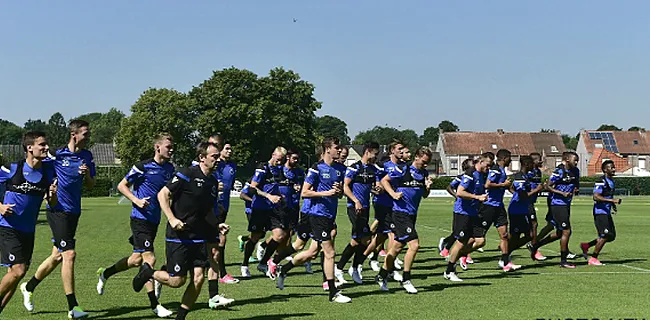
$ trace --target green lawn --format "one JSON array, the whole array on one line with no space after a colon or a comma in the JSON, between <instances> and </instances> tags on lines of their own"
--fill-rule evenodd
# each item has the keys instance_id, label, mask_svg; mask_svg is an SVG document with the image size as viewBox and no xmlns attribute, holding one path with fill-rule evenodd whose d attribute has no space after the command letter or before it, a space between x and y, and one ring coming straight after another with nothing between
<instances>
[{"instance_id":1,"label":"green lawn","mask_svg":"<svg viewBox=\"0 0 650 320\"><path fill-rule=\"evenodd\" d=\"M321 277L316 266L316 275L306 275L302 267L295 268L287 280L284 292L275 288L275 283L252 268L253 278L234 285L221 285L219 290L237 301L230 309L214 311L207 308L207 282L193 312L189 314L190 319L275 319L298 318L340 319L403 319L419 317L425 319L513 319L560 318L641 318L650 315L647 289L650 285L650 262L645 258L650 240L650 218L647 214L650 198L625 198L615 219L618 235L617 241L606 246L600 258L607 265L600 267L587 266L585 260L579 258L577 270L559 269L559 241L542 250L550 259L544 262L531 262L525 250L515 252L515 262L524 266L518 273L505 274L498 269L497 237L494 229L490 231L485 253L476 253L473 259L477 262L460 275L466 281L459 285L442 279L445 263L435 248L439 237L445 236L450 228L452 202L448 199L432 199L423 201L417 226L422 248L413 270L413 281L420 293L410 296L396 283L390 283L391 293L381 293L373 280L375 275L366 264L363 271L365 285L344 287L344 293L354 299L351 304L340 305L327 302L327 293L321 289ZM136 271L132 270L112 277L107 284L105 296L98 296L95 290L97 267L110 265L132 251L129 242L129 204L117 205L117 198L83 199L83 213L77 235L76 287L79 303L96 319L156 319L149 309L146 294L136 294L131 288L131 280ZM62 319L66 317L66 302L58 269L39 286L34 295L35 311L31 316L24 310L19 292L2 313L2 319ZM577 254L579 242L593 239L595 234L589 197L581 197L574 202L572 221L574 231L570 246ZM229 272L237 277L242 254L238 250L236 236L245 233L246 222L241 201L234 200L228 223L232 226L226 258ZM44 216L39 220L33 266L26 279L32 276L37 266L51 251L50 231ZM160 301L176 312L183 290L165 288ZM338 218L339 232L337 251L343 250L349 235L349 222L344 214ZM164 260L163 228L161 226L156 245L160 263Z\"/></svg>"}]
</instances>

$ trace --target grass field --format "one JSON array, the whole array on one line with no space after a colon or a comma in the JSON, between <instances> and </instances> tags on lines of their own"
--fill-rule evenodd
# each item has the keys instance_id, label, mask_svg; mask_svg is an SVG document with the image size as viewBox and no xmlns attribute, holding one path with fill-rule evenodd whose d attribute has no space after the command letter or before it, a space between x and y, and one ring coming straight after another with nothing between
<instances>
[{"instance_id":1,"label":"grass field","mask_svg":"<svg viewBox=\"0 0 650 320\"><path fill-rule=\"evenodd\" d=\"M321 287L320 267L315 266L315 275L306 275L302 267L295 268L287 279L285 291L275 289L275 283L251 268L254 278L230 285L220 285L220 291L237 301L228 309L215 311L207 308L207 282L189 319L287 319L291 318L346 319L403 319L419 317L425 319L485 319L590 318L609 319L649 317L650 262L646 258L650 241L650 217L647 213L650 203L650 198L626 198L619 208L620 212L615 218L618 235L617 241L606 245L599 259L607 265L600 267L587 266L585 260L579 258L577 270L559 269L559 241L541 250L551 259L544 262L531 262L526 250L514 252L515 262L524 266L519 272L505 274L498 269L497 237L494 229L490 231L485 253L477 253L473 256L476 263L459 275L466 281L458 285L442 279L445 263L435 248L440 237L447 235L451 222L451 199L430 199L423 202L418 219L417 229L420 236L422 249L417 257L412 278L420 293L410 296L396 283L390 283L391 293L380 292L373 280L375 275L366 263L364 267L364 285L344 287L344 292L354 300L346 305L327 303L327 294ZM149 309L146 294L136 294L131 288L131 280L136 271L132 270L117 275L108 280L105 296L98 296L95 290L97 267L110 265L130 253L129 204L118 205L115 198L83 199L83 212L77 235L76 291L80 304L95 319L156 319ZM23 308L19 291L1 315L3 319L62 319L66 317L66 303L58 269L34 292L35 312L30 315ZM594 239L595 233L591 212L592 201L587 197L575 199L572 217L574 232L570 244L572 251L579 253L578 242ZM234 200L228 223L232 226L226 257L228 271L235 276L239 276L239 264L242 256L237 247L236 235L245 233L246 224L242 202ZM50 231L43 214L38 222L33 265L26 279L32 276L36 268L51 251ZM175 312L183 290L165 288L160 302ZM344 214L338 218L339 232L336 252L341 252L349 237L349 223ZM156 244L160 264L164 259L163 228L161 226Z\"/></svg>"}]
</instances>

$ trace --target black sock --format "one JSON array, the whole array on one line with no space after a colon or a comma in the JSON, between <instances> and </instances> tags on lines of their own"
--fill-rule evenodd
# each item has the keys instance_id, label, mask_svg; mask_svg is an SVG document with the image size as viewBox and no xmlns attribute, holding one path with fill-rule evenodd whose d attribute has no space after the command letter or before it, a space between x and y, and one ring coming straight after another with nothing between
<instances>
[{"instance_id":1,"label":"black sock","mask_svg":"<svg viewBox=\"0 0 650 320\"><path fill-rule=\"evenodd\" d=\"M165 264L163 264L160 268L161 271L167 271L167 265Z\"/></svg>"},{"instance_id":2,"label":"black sock","mask_svg":"<svg viewBox=\"0 0 650 320\"><path fill-rule=\"evenodd\" d=\"M561 263L567 263L567 259L568 251L561 251Z\"/></svg>"},{"instance_id":3,"label":"black sock","mask_svg":"<svg viewBox=\"0 0 650 320\"><path fill-rule=\"evenodd\" d=\"M599 254L597 253L593 253L592 256L593 258L597 259Z\"/></svg>"},{"instance_id":4,"label":"black sock","mask_svg":"<svg viewBox=\"0 0 650 320\"><path fill-rule=\"evenodd\" d=\"M279 264L282 260L296 252L292 245L289 246L283 249L273 258L273 262L276 264Z\"/></svg>"},{"instance_id":5,"label":"black sock","mask_svg":"<svg viewBox=\"0 0 650 320\"><path fill-rule=\"evenodd\" d=\"M411 279L411 272L409 271L404 271L402 275L403 277L403 281L410 281Z\"/></svg>"},{"instance_id":6,"label":"black sock","mask_svg":"<svg viewBox=\"0 0 650 320\"><path fill-rule=\"evenodd\" d=\"M355 256L354 257L352 266L356 269L360 265L362 265L366 258L365 254L364 253L367 248L368 247L362 244L358 244L356 248Z\"/></svg>"},{"instance_id":7,"label":"black sock","mask_svg":"<svg viewBox=\"0 0 650 320\"><path fill-rule=\"evenodd\" d=\"M595 239L593 240L588 243L589 244L589 248L590 247L596 246L597 242L598 239Z\"/></svg>"},{"instance_id":8,"label":"black sock","mask_svg":"<svg viewBox=\"0 0 650 320\"><path fill-rule=\"evenodd\" d=\"M268 245L269 244L265 241L261 243L260 246L261 247L264 249L266 249Z\"/></svg>"},{"instance_id":9,"label":"black sock","mask_svg":"<svg viewBox=\"0 0 650 320\"><path fill-rule=\"evenodd\" d=\"M256 243L252 241L248 241L246 244L244 254L244 259L242 263L242 266L248 266L249 264L249 260L252 255L252 254L255 249L255 247Z\"/></svg>"},{"instance_id":10,"label":"black sock","mask_svg":"<svg viewBox=\"0 0 650 320\"><path fill-rule=\"evenodd\" d=\"M541 247L559 239L559 237L554 239L550 236L547 236L532 247L537 250L538 249Z\"/></svg>"},{"instance_id":11,"label":"black sock","mask_svg":"<svg viewBox=\"0 0 650 320\"><path fill-rule=\"evenodd\" d=\"M354 254L356 249L357 248L353 247L350 243L345 248L337 264L337 268L340 270L344 269L346 264Z\"/></svg>"},{"instance_id":12,"label":"black sock","mask_svg":"<svg viewBox=\"0 0 650 320\"><path fill-rule=\"evenodd\" d=\"M295 267L295 264L294 266L293 261L291 261L281 267L280 269L280 273L284 275L288 274L288 273L291 269Z\"/></svg>"},{"instance_id":13,"label":"black sock","mask_svg":"<svg viewBox=\"0 0 650 320\"><path fill-rule=\"evenodd\" d=\"M36 279L34 275L28 282L26 286L26 290L30 292L33 292L38 285L40 284L41 280Z\"/></svg>"},{"instance_id":14,"label":"black sock","mask_svg":"<svg viewBox=\"0 0 650 320\"><path fill-rule=\"evenodd\" d=\"M338 291L336 287L335 281L334 279L328 280L330 279L326 280L328 282L329 290L329 300L331 301L334 297L335 295Z\"/></svg>"},{"instance_id":15,"label":"black sock","mask_svg":"<svg viewBox=\"0 0 650 320\"><path fill-rule=\"evenodd\" d=\"M382 266L379 272L379 274L378 274L381 279L386 279L388 277L389 273L390 272L383 267Z\"/></svg>"},{"instance_id":16,"label":"black sock","mask_svg":"<svg viewBox=\"0 0 650 320\"><path fill-rule=\"evenodd\" d=\"M218 251L219 249L219 258L218 260L220 277L222 278L226 276L227 274L227 272L225 266L225 247L223 246L219 246Z\"/></svg>"},{"instance_id":17,"label":"black sock","mask_svg":"<svg viewBox=\"0 0 650 320\"><path fill-rule=\"evenodd\" d=\"M67 303L68 301L68 308L69 312L71 310L78 305L75 294L73 293L71 294L66 295Z\"/></svg>"},{"instance_id":18,"label":"black sock","mask_svg":"<svg viewBox=\"0 0 650 320\"><path fill-rule=\"evenodd\" d=\"M279 245L279 243L272 239L271 239L266 247L266 249L262 260L258 262L261 264L267 265L266 264L271 257L275 252Z\"/></svg>"},{"instance_id":19,"label":"black sock","mask_svg":"<svg viewBox=\"0 0 650 320\"><path fill-rule=\"evenodd\" d=\"M126 258L121 259L118 261L113 265L107 268L103 273L104 278L107 279L114 275L115 274L128 269L128 257L124 257Z\"/></svg>"},{"instance_id":20,"label":"black sock","mask_svg":"<svg viewBox=\"0 0 650 320\"><path fill-rule=\"evenodd\" d=\"M371 258L369 259L372 261L378 261L378 255L379 252L376 248L373 252L373 254Z\"/></svg>"},{"instance_id":21,"label":"black sock","mask_svg":"<svg viewBox=\"0 0 650 320\"><path fill-rule=\"evenodd\" d=\"M189 312L189 310L181 307L181 308L178 309L177 315L175 319L178 320L185 320L187 315Z\"/></svg>"},{"instance_id":22,"label":"black sock","mask_svg":"<svg viewBox=\"0 0 650 320\"><path fill-rule=\"evenodd\" d=\"M448 251L451 250L451 249L455 243L455 237L452 241L446 242L445 247Z\"/></svg>"},{"instance_id":23,"label":"black sock","mask_svg":"<svg viewBox=\"0 0 650 320\"><path fill-rule=\"evenodd\" d=\"M504 265L508 264L509 262L509 255L507 254L502 254L501 260L503 261Z\"/></svg>"},{"instance_id":24,"label":"black sock","mask_svg":"<svg viewBox=\"0 0 650 320\"><path fill-rule=\"evenodd\" d=\"M450 235L445 238L444 239L443 241L445 245L446 248L449 243L450 243L454 244L453 243L455 240L454 234L452 232Z\"/></svg>"},{"instance_id":25,"label":"black sock","mask_svg":"<svg viewBox=\"0 0 650 320\"><path fill-rule=\"evenodd\" d=\"M446 273L455 273L456 269L456 264L451 262L449 262L447 266Z\"/></svg>"},{"instance_id":26,"label":"black sock","mask_svg":"<svg viewBox=\"0 0 650 320\"><path fill-rule=\"evenodd\" d=\"M151 291L147 293L150 303L151 308L154 309L157 307L158 303L158 301L155 295L155 291Z\"/></svg>"},{"instance_id":27,"label":"black sock","mask_svg":"<svg viewBox=\"0 0 650 320\"><path fill-rule=\"evenodd\" d=\"M209 297L212 298L218 295L218 286L219 280L208 280Z\"/></svg>"}]
</instances>

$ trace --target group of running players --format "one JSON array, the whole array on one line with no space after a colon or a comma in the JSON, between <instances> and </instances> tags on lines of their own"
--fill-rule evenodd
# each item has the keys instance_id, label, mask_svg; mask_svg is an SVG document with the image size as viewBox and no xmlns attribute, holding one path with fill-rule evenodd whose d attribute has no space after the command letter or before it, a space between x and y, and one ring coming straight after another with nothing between
<instances>
[{"instance_id":1,"label":"group of running players","mask_svg":"<svg viewBox=\"0 0 650 320\"><path fill-rule=\"evenodd\" d=\"M433 152L426 146L413 152L398 141L389 144L386 157L379 159L380 147L375 141L363 144L362 159L349 166L344 165L349 150L334 137L326 137L319 148L320 160L306 171L300 168L299 152L277 146L268 161L261 163L240 192L240 198L245 201L249 235L238 237L240 250L244 253L240 271L243 278L250 277L249 262L258 261L257 269L276 281L278 289L284 289L289 273L296 265L302 265L312 274L311 261L320 255L324 289L329 291L329 302L345 303L352 301L337 288L346 283L344 267L352 260L348 273L356 284L363 284L362 267L368 258L380 290L388 291L388 280L396 280L410 294L418 292L412 281L411 272L419 244L416 222L421 200L429 195L432 181L427 170ZM218 283L238 283L225 269L225 245L230 226L226 224L237 167L231 160L232 146L218 134L196 146L196 161L186 168L176 168L170 163L175 143L170 135L162 133L153 138L154 157L134 164L117 188L132 204L130 219L132 253L110 266L98 270L97 294L102 295L111 276L131 268L140 268L131 284L137 293L146 287L151 309L159 318L173 315L158 302L163 286L178 288L188 283L175 319L184 319L196 301L208 272L209 308L225 307L235 301L219 294ZM17 289L21 291L25 308L33 312L35 288L60 264L69 318L84 318L89 315L78 305L74 291L75 235L81 211L81 185L91 188L94 184L95 170L92 154L84 148L90 136L89 123L74 119L69 125L70 139L66 146L50 153L45 133L37 131L27 132L22 139L26 159L2 168L0 182L6 184L6 192L0 207L1 264L9 268L0 285L0 313ZM457 261L464 270L472 261L468 254L485 246L485 234L492 224L500 235L500 268L507 272L519 269L511 260L511 252L527 244L533 260L546 259L538 252L540 247L561 239L561 267L576 268L569 263L570 211L571 201L579 186L578 156L568 151L547 182L542 182L542 157L538 153L520 157L521 169L511 180L507 174L512 155L506 150L499 150L496 155L486 153L463 163L463 173L454 180L448 189L455 198L452 233L438 243L441 253L449 262L443 278L453 281L462 281L456 274ZM580 246L586 259L589 247L596 246L588 264L599 266L598 255L604 244L616 238L612 216L621 200L614 198L614 163L606 160L602 166L604 177L594 188L594 218L599 237ZM37 217L43 200L47 202L47 219L52 231L53 252L39 267L31 279L19 285L31 263ZM336 218L339 198L347 197L347 215L352 226L350 238L337 263L334 240L337 235ZM166 259L160 268L155 268L154 242L162 214L166 216ZM538 235L535 203L540 192L548 192L547 224ZM506 211L503 198L507 189L514 194ZM385 256L382 266L377 259L383 252ZM370 207L375 212L374 221L370 219ZM403 261L397 257L404 251Z\"/></svg>"}]
</instances>

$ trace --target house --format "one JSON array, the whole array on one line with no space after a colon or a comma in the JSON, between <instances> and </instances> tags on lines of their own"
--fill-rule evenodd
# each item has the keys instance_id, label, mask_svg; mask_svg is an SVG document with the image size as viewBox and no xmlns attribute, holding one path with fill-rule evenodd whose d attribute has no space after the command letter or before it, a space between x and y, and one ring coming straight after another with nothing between
<instances>
[{"instance_id":1,"label":"house","mask_svg":"<svg viewBox=\"0 0 650 320\"><path fill-rule=\"evenodd\" d=\"M93 155L95 165L99 167L121 167L121 162L117 155L113 144L98 143L93 145L88 149Z\"/></svg>"},{"instance_id":2,"label":"house","mask_svg":"<svg viewBox=\"0 0 650 320\"><path fill-rule=\"evenodd\" d=\"M649 174L647 166L650 158L650 138L645 130L635 131L601 131L581 130L579 137L579 141L576 150L580 159L578 167L581 171L583 175L595 175L601 173L601 165L604 160L613 160L617 168L617 172L623 173L628 172L633 175L645 176Z\"/></svg>"},{"instance_id":3,"label":"house","mask_svg":"<svg viewBox=\"0 0 650 320\"><path fill-rule=\"evenodd\" d=\"M536 152L541 153L545 161L545 166L546 171L553 169L561 162L562 153L566 151L561 134L557 132L505 132L502 128L494 132L444 132L440 134L436 150L439 154L441 163L441 174L448 175L458 175L462 171L461 164L466 159L473 159L488 151L495 153L500 149L506 149L512 152L512 162L509 168L510 173L520 170L519 160L520 156Z\"/></svg>"}]
</instances>

